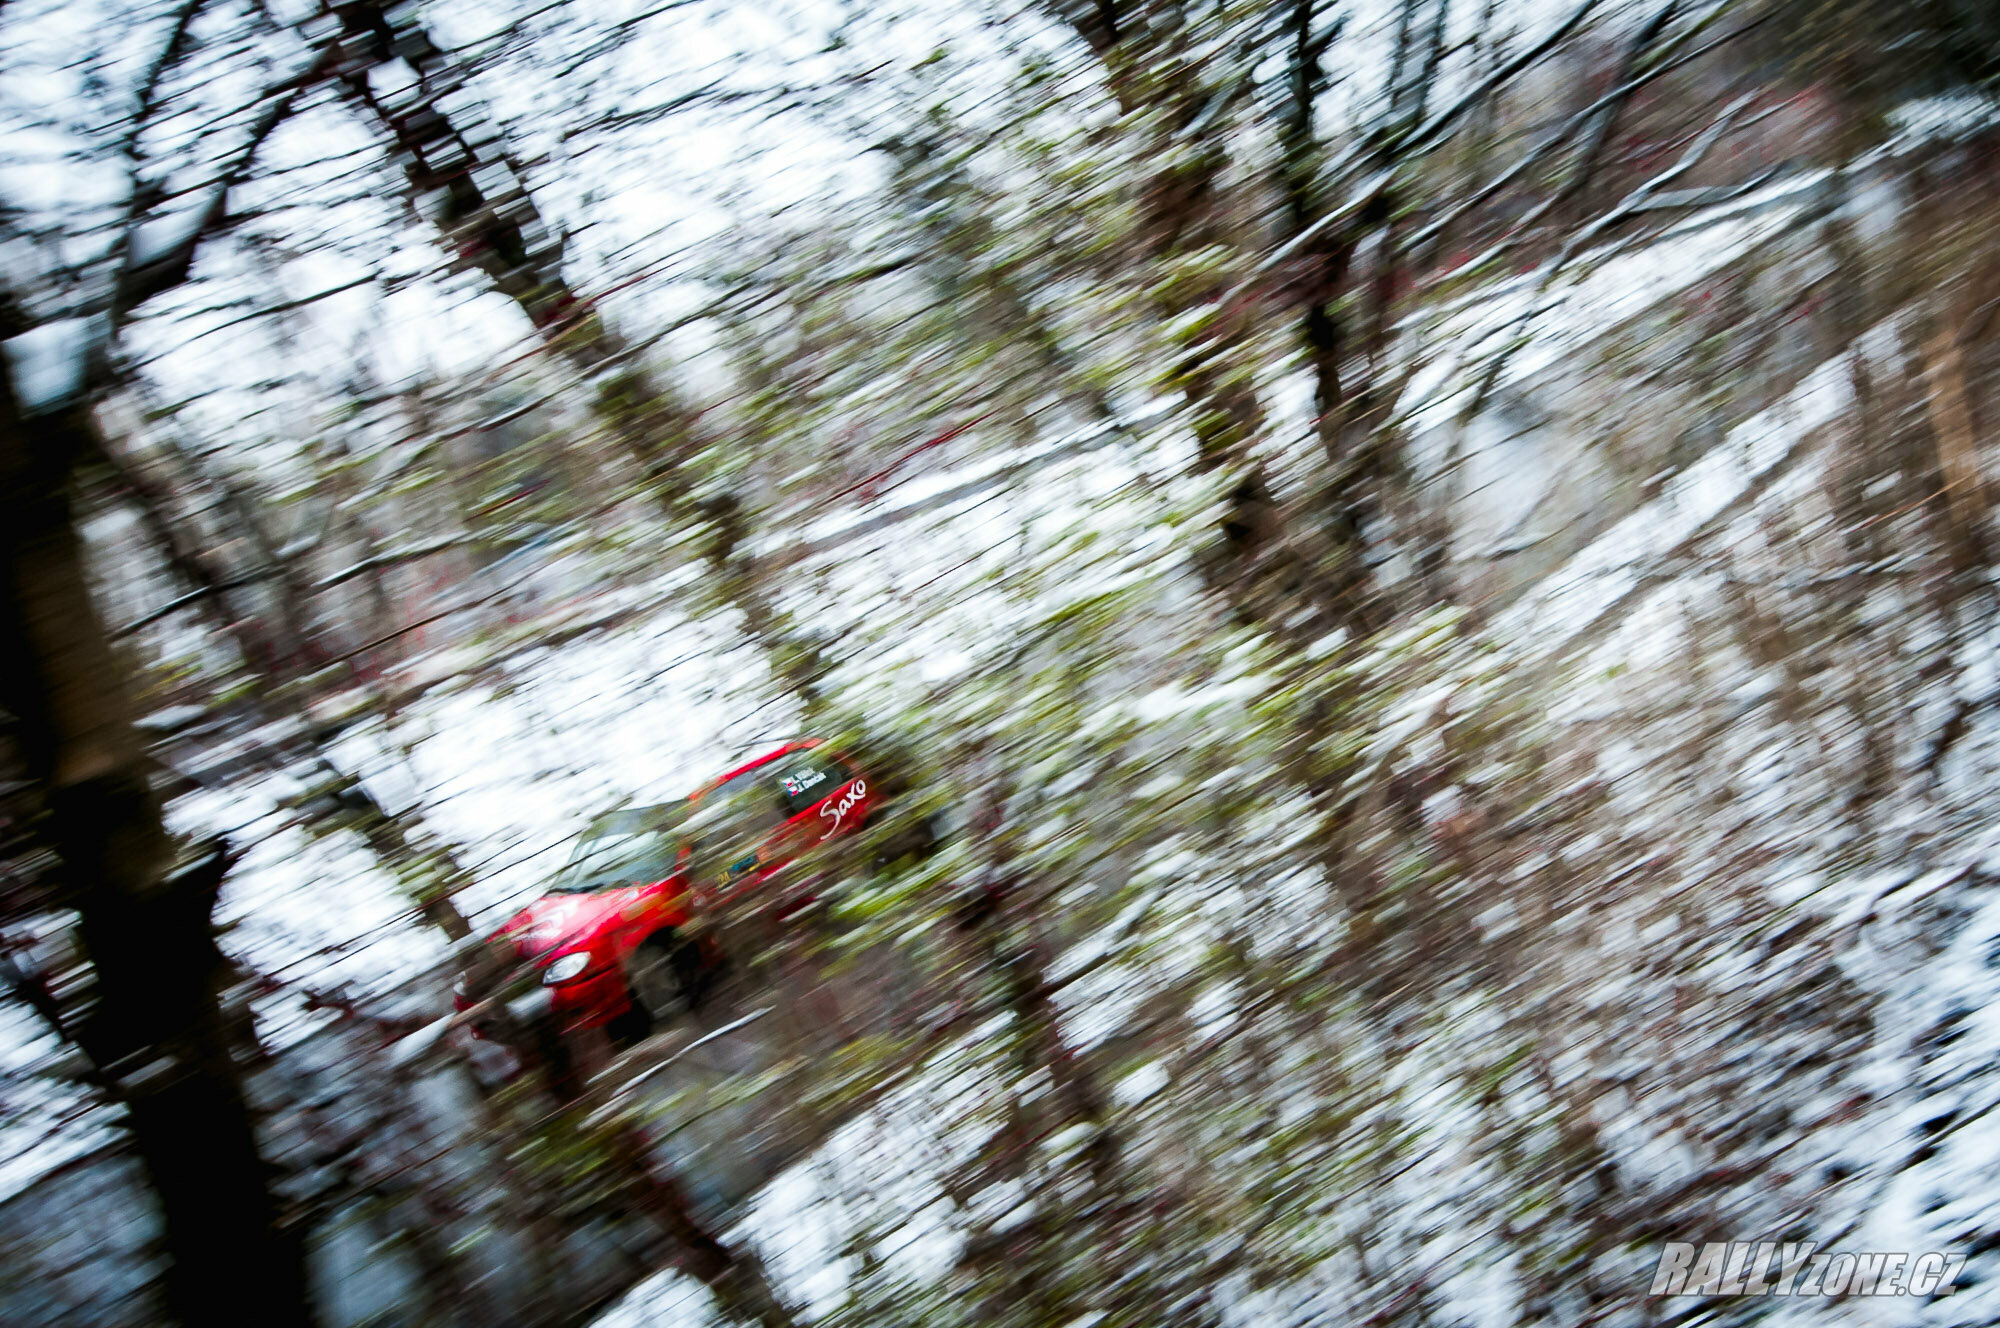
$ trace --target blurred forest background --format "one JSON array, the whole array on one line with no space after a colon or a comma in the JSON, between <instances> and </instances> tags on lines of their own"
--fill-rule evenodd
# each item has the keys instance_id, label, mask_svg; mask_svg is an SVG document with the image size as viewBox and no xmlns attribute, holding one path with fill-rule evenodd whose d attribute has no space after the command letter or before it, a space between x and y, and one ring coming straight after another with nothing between
<instances>
[{"instance_id":1,"label":"blurred forest background","mask_svg":"<svg viewBox=\"0 0 2000 1328\"><path fill-rule=\"evenodd\" d=\"M1465 1325L2000 1321L2000 635L1995 618L2000 399L2000 12L1980 0L777 0L6 0L0 7L0 589L0 1321L84 1325ZM808 917L711 919L735 965L716 1000L632 1050L523 1030L477 1042L453 1018L453 979L492 972L481 938L541 888L572 837L605 809L670 798L797 733L840 743L896 796L875 838L929 817L951 828L934 855L878 865L860 848ZM1951 1297L1832 1303L1647 1298L1664 1240L1765 1240L1969 1255Z\"/></svg>"}]
</instances>

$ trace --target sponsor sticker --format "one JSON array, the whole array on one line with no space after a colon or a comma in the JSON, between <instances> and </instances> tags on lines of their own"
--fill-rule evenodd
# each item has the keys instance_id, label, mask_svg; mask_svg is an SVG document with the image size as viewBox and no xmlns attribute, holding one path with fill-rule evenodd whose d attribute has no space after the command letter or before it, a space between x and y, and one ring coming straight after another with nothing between
<instances>
[{"instance_id":1,"label":"sponsor sticker","mask_svg":"<svg viewBox=\"0 0 2000 1328\"><path fill-rule=\"evenodd\" d=\"M830 820L831 824L822 836L822 841L840 831L845 817L866 795L865 781L857 778L837 803L830 802L820 810L821 819Z\"/></svg>"}]
</instances>

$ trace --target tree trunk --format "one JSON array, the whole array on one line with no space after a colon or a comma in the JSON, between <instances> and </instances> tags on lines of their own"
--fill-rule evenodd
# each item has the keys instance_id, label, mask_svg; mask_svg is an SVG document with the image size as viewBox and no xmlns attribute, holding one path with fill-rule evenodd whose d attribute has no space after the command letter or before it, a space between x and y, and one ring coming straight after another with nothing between
<instances>
[{"instance_id":1,"label":"tree trunk","mask_svg":"<svg viewBox=\"0 0 2000 1328\"><path fill-rule=\"evenodd\" d=\"M1313 227L1323 218L1325 201L1318 180L1323 155L1314 130L1316 103L1329 84L1322 59L1337 31L1318 31L1319 0L1295 0L1290 22L1288 102L1279 124L1286 225L1298 248L1289 295L1299 311L1299 333L1314 385L1314 428L1327 466L1310 507L1317 516L1311 544L1309 637L1339 625L1358 635L1381 625L1380 606L1365 555L1369 530L1382 505L1381 482L1385 449L1377 437L1382 415L1375 380L1394 268L1387 241L1378 249L1376 279L1369 284L1374 316L1362 338L1356 338L1343 304L1360 235L1387 217L1388 201L1382 198L1345 225ZM1416 6L1412 0L1402 7L1395 57L1399 69L1407 61ZM1348 381L1342 370L1356 340L1364 340L1357 381ZM1406 95L1399 75L1391 75L1391 87L1398 99Z\"/></svg>"},{"instance_id":2,"label":"tree trunk","mask_svg":"<svg viewBox=\"0 0 2000 1328\"><path fill-rule=\"evenodd\" d=\"M0 690L19 724L24 761L45 796L49 840L62 858L65 887L95 979L95 1002L74 1035L120 1105L160 1204L168 1263L164 1293L169 1314L184 1325L309 1324L302 1245L284 1226L261 1159L237 1059L239 1036L221 1000L229 967L216 943L211 913L228 859L222 844L178 870L131 714L129 688L91 599L71 502L72 468L90 434L80 414L23 419L10 383L0 379L0 505L4 505L6 576L0 605Z\"/></svg>"}]
</instances>

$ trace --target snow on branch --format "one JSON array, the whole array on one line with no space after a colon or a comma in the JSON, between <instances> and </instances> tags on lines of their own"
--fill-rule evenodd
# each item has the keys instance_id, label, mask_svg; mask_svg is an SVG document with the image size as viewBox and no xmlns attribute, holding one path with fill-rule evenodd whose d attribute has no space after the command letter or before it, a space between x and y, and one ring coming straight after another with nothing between
<instances>
[{"instance_id":1,"label":"snow on branch","mask_svg":"<svg viewBox=\"0 0 2000 1328\"><path fill-rule=\"evenodd\" d=\"M367 557L320 580L314 585L314 589L323 591L370 573L406 562L414 561L440 553L467 546L475 541L469 537L459 536L441 539L427 544L383 551Z\"/></svg>"},{"instance_id":2,"label":"snow on branch","mask_svg":"<svg viewBox=\"0 0 2000 1328\"><path fill-rule=\"evenodd\" d=\"M1452 225L1488 202L1534 166L1572 140L1573 136L1596 120L1596 136L1607 135L1625 101L1644 87L1751 31L1765 20L1762 16L1678 55L1676 50L1711 25L1722 12L1732 7L1737 0L1724 0L1703 17L1664 43L1657 59L1643 70L1633 73L1637 62L1658 38L1659 31L1677 10L1681 0L1671 0L1632 37L1621 61L1622 81L1565 121L1481 188L1403 241L1404 252L1417 253L1446 234ZM1548 205L1533 215L1540 216Z\"/></svg>"},{"instance_id":3,"label":"snow on branch","mask_svg":"<svg viewBox=\"0 0 2000 1328\"><path fill-rule=\"evenodd\" d=\"M1446 131L1473 109L1566 41L1600 4L1601 0L1585 0L1539 41L1487 75L1451 104L1412 130L1408 136L1385 145L1372 136L1363 139L1328 170L1337 179L1372 159L1378 166L1349 191L1346 200L1292 235L1256 266L1259 273L1267 272L1284 263L1310 242L1381 199L1406 165L1445 142Z\"/></svg>"},{"instance_id":4,"label":"snow on branch","mask_svg":"<svg viewBox=\"0 0 2000 1328\"><path fill-rule=\"evenodd\" d=\"M1506 329L1504 343L1489 362L1459 418L1462 422L1479 413L1509 362L1528 338L1526 328L1551 306L1543 298L1556 279L1588 247L1611 228L1646 210L1664 186L1692 171L1733 126L1743 109L1758 98L1755 91L1739 95L1700 133L1673 166L1639 185L1615 206L1571 236L1557 256L1542 268L1521 312Z\"/></svg>"},{"instance_id":5,"label":"snow on branch","mask_svg":"<svg viewBox=\"0 0 2000 1328\"><path fill-rule=\"evenodd\" d=\"M25 410L38 415L67 407L107 381L111 372L110 350L131 313L146 301L187 281L199 244L226 221L231 191L246 179L265 141L291 114L300 95L328 66L328 54L320 53L301 70L272 85L263 96L263 108L239 148L210 185L207 200L173 224L145 216L158 200L159 191L138 180L135 156L133 185L115 255L117 267L107 289L67 317L51 319L7 341L6 356ZM175 31L144 82L137 114L143 124L157 82L186 40L185 28L198 6L190 5L177 16ZM125 150L136 153L136 129Z\"/></svg>"}]
</instances>

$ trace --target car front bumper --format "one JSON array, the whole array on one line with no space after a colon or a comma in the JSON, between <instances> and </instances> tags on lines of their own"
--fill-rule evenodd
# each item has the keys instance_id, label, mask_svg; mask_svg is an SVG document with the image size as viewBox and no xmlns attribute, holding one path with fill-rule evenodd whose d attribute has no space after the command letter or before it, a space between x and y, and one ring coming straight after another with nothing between
<instances>
[{"instance_id":1,"label":"car front bumper","mask_svg":"<svg viewBox=\"0 0 2000 1328\"><path fill-rule=\"evenodd\" d=\"M587 974L573 981L539 988L537 993L549 1002L548 1011L558 1020L563 1031L572 1032L598 1027L624 1013L631 1008L631 995L623 974L618 968L608 968Z\"/></svg>"},{"instance_id":2,"label":"car front bumper","mask_svg":"<svg viewBox=\"0 0 2000 1328\"><path fill-rule=\"evenodd\" d=\"M552 1018L564 1033L599 1027L631 1009L632 999L623 975L617 968L608 968L563 984L534 986L505 1003L509 1016L518 1024L531 1025ZM469 1026L475 1038L491 1038L494 1032L490 1019L478 1019ZM463 1012L474 1004L464 994L454 993L454 1007Z\"/></svg>"}]
</instances>

